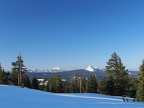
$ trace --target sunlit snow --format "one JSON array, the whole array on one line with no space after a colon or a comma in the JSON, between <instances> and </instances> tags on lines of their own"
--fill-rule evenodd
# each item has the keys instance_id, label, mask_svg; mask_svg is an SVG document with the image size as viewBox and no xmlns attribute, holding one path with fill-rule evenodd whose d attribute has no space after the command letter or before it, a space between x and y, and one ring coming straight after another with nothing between
<instances>
[{"instance_id":1,"label":"sunlit snow","mask_svg":"<svg viewBox=\"0 0 144 108\"><path fill-rule=\"evenodd\" d=\"M41 91L26 88L22 88L14 86L6 86L0 85L0 108L142 108L144 107L144 103L140 102L133 102L131 98L128 98L128 102L126 101L125 103L122 98L123 97L115 96L110 96L98 94L86 93L52 93Z\"/></svg>"}]
</instances>

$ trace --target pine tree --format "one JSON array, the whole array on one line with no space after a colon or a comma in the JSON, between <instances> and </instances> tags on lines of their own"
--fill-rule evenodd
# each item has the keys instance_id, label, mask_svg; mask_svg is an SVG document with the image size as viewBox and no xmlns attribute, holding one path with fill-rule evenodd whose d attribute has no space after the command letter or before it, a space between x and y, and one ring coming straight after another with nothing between
<instances>
[{"instance_id":1,"label":"pine tree","mask_svg":"<svg viewBox=\"0 0 144 108\"><path fill-rule=\"evenodd\" d=\"M32 88L34 89L38 89L38 81L36 77L33 77L32 80Z\"/></svg>"},{"instance_id":2,"label":"pine tree","mask_svg":"<svg viewBox=\"0 0 144 108\"><path fill-rule=\"evenodd\" d=\"M1 63L0 62L0 72L2 69Z\"/></svg>"},{"instance_id":3,"label":"pine tree","mask_svg":"<svg viewBox=\"0 0 144 108\"><path fill-rule=\"evenodd\" d=\"M3 70L0 63L0 84L8 84L8 76L4 69Z\"/></svg>"},{"instance_id":4,"label":"pine tree","mask_svg":"<svg viewBox=\"0 0 144 108\"><path fill-rule=\"evenodd\" d=\"M90 93L96 93L97 91L97 81L95 77L95 74L93 72L89 77L87 83L87 89L89 90L86 90Z\"/></svg>"},{"instance_id":5,"label":"pine tree","mask_svg":"<svg viewBox=\"0 0 144 108\"><path fill-rule=\"evenodd\" d=\"M55 91L53 92L62 93L63 91L63 83L59 75L57 73L54 77L55 89Z\"/></svg>"},{"instance_id":6,"label":"pine tree","mask_svg":"<svg viewBox=\"0 0 144 108\"><path fill-rule=\"evenodd\" d=\"M54 80L53 75L48 81L48 83L45 89L45 91L47 91L51 92L55 91L54 88L55 90L54 86L54 82L53 78Z\"/></svg>"},{"instance_id":7,"label":"pine tree","mask_svg":"<svg viewBox=\"0 0 144 108\"><path fill-rule=\"evenodd\" d=\"M57 74L55 75L49 79L48 83L45 89L45 91L55 92L56 93L60 93L64 92L63 87L63 83L59 75Z\"/></svg>"},{"instance_id":8,"label":"pine tree","mask_svg":"<svg viewBox=\"0 0 144 108\"><path fill-rule=\"evenodd\" d=\"M75 79L77 79L77 93L82 93L86 92L86 79L84 78L80 75L81 76L79 76Z\"/></svg>"},{"instance_id":9,"label":"pine tree","mask_svg":"<svg viewBox=\"0 0 144 108\"><path fill-rule=\"evenodd\" d=\"M74 80L73 82L72 80L69 84L69 92L72 93L76 93L75 84Z\"/></svg>"},{"instance_id":10,"label":"pine tree","mask_svg":"<svg viewBox=\"0 0 144 108\"><path fill-rule=\"evenodd\" d=\"M81 85L80 83L81 87L81 91L82 93L86 92L86 78L85 77L81 79Z\"/></svg>"},{"instance_id":11,"label":"pine tree","mask_svg":"<svg viewBox=\"0 0 144 108\"><path fill-rule=\"evenodd\" d=\"M107 65L105 69L106 75L107 73L108 80L108 90L111 90L107 92L111 94L109 95L121 95L119 96L125 95L126 91L126 87L128 82L128 74L126 69L125 71L125 65L124 67L122 61L121 63L121 59L115 52L110 56L112 57L108 60ZM109 85L110 82L111 85Z\"/></svg>"},{"instance_id":12,"label":"pine tree","mask_svg":"<svg viewBox=\"0 0 144 108\"><path fill-rule=\"evenodd\" d=\"M13 71L15 71L15 74L17 71L18 75L17 77L18 79L18 85L22 87L24 87L24 80L25 74L24 74L26 69L23 63L24 61L22 59L21 53L18 57L17 55L17 61L16 62L12 62L13 69L12 67Z\"/></svg>"},{"instance_id":13,"label":"pine tree","mask_svg":"<svg viewBox=\"0 0 144 108\"><path fill-rule=\"evenodd\" d=\"M12 69L12 72L10 76L10 80L12 85L16 85L17 87L18 83L18 72L14 69Z\"/></svg>"},{"instance_id":14,"label":"pine tree","mask_svg":"<svg viewBox=\"0 0 144 108\"><path fill-rule=\"evenodd\" d=\"M97 92L101 94L107 94L107 82L105 78L103 78L98 81L98 85Z\"/></svg>"},{"instance_id":15,"label":"pine tree","mask_svg":"<svg viewBox=\"0 0 144 108\"><path fill-rule=\"evenodd\" d=\"M111 74L109 77L108 75L107 86L107 94L110 95L114 95L114 81L115 83L114 78Z\"/></svg>"},{"instance_id":16,"label":"pine tree","mask_svg":"<svg viewBox=\"0 0 144 108\"><path fill-rule=\"evenodd\" d=\"M80 91L80 84L79 77L76 72L76 69L75 72L73 75L69 84L69 91L72 93L79 93Z\"/></svg>"},{"instance_id":17,"label":"pine tree","mask_svg":"<svg viewBox=\"0 0 144 108\"><path fill-rule=\"evenodd\" d=\"M127 87L127 94L126 92L127 96L128 96L132 98L135 98L137 89L137 84L138 82L137 77L136 79L133 75L132 77L129 77L129 79Z\"/></svg>"},{"instance_id":18,"label":"pine tree","mask_svg":"<svg viewBox=\"0 0 144 108\"><path fill-rule=\"evenodd\" d=\"M6 72L5 73L4 69L0 69L0 84L7 84L8 81L6 80L8 80Z\"/></svg>"},{"instance_id":19,"label":"pine tree","mask_svg":"<svg viewBox=\"0 0 144 108\"><path fill-rule=\"evenodd\" d=\"M28 76L25 75L24 78L24 87L26 87L31 88L31 84Z\"/></svg>"},{"instance_id":20,"label":"pine tree","mask_svg":"<svg viewBox=\"0 0 144 108\"><path fill-rule=\"evenodd\" d=\"M138 75L138 86L136 96L136 100L139 101L143 101L144 103L144 60L142 60L142 63L140 67L139 68L140 71Z\"/></svg>"},{"instance_id":21,"label":"pine tree","mask_svg":"<svg viewBox=\"0 0 144 108\"><path fill-rule=\"evenodd\" d=\"M69 84L70 83L66 82L64 83L63 84L63 89L64 93L69 93L70 92L69 89Z\"/></svg>"}]
</instances>

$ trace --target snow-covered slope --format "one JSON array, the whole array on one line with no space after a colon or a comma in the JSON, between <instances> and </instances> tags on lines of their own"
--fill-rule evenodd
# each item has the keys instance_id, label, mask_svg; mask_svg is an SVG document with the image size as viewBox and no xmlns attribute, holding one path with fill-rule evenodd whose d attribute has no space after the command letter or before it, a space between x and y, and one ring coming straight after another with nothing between
<instances>
[{"instance_id":1,"label":"snow-covered slope","mask_svg":"<svg viewBox=\"0 0 144 108\"><path fill-rule=\"evenodd\" d=\"M89 66L85 69L86 71L95 72L100 70L100 69L96 67Z\"/></svg>"},{"instance_id":2,"label":"snow-covered slope","mask_svg":"<svg viewBox=\"0 0 144 108\"><path fill-rule=\"evenodd\" d=\"M58 94L40 91L26 88L22 88L14 86L6 86L0 85L0 108L143 108L144 104L144 103L132 102L132 99L129 98L128 100L129 100L128 102L124 102L121 97L115 96L111 96L96 94L84 93L80 93L72 94L58 93Z\"/></svg>"}]
</instances>

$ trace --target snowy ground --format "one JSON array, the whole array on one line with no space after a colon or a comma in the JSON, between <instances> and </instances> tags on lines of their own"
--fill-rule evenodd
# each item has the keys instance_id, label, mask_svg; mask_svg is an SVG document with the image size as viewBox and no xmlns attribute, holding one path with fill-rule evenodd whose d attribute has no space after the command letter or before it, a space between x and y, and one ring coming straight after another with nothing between
<instances>
[{"instance_id":1,"label":"snowy ground","mask_svg":"<svg viewBox=\"0 0 144 108\"><path fill-rule=\"evenodd\" d=\"M127 99L129 100L128 102L124 102L122 99L122 97L114 96L109 96L97 94L84 93L72 94L63 94L57 93L59 94L45 92L31 89L26 88L22 88L14 86L8 86L0 85L0 108L144 108L144 103L138 102L132 102L132 99Z\"/></svg>"}]
</instances>

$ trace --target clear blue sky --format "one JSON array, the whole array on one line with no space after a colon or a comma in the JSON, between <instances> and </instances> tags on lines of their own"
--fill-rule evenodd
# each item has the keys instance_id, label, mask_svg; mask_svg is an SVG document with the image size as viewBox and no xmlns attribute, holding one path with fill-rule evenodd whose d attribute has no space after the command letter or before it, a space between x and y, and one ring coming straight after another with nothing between
<instances>
[{"instance_id":1,"label":"clear blue sky","mask_svg":"<svg viewBox=\"0 0 144 108\"><path fill-rule=\"evenodd\" d=\"M59 66L64 69L85 68L89 65L96 66L100 68L105 68L107 62L113 52L116 52L121 58L123 63L127 69L132 70L138 70L141 63L142 59L144 59L144 0L0 0L0 61L5 70L11 70L11 62L16 61L16 57L21 53L25 64L28 69L39 68L49 69L56 66Z\"/></svg>"}]
</instances>

